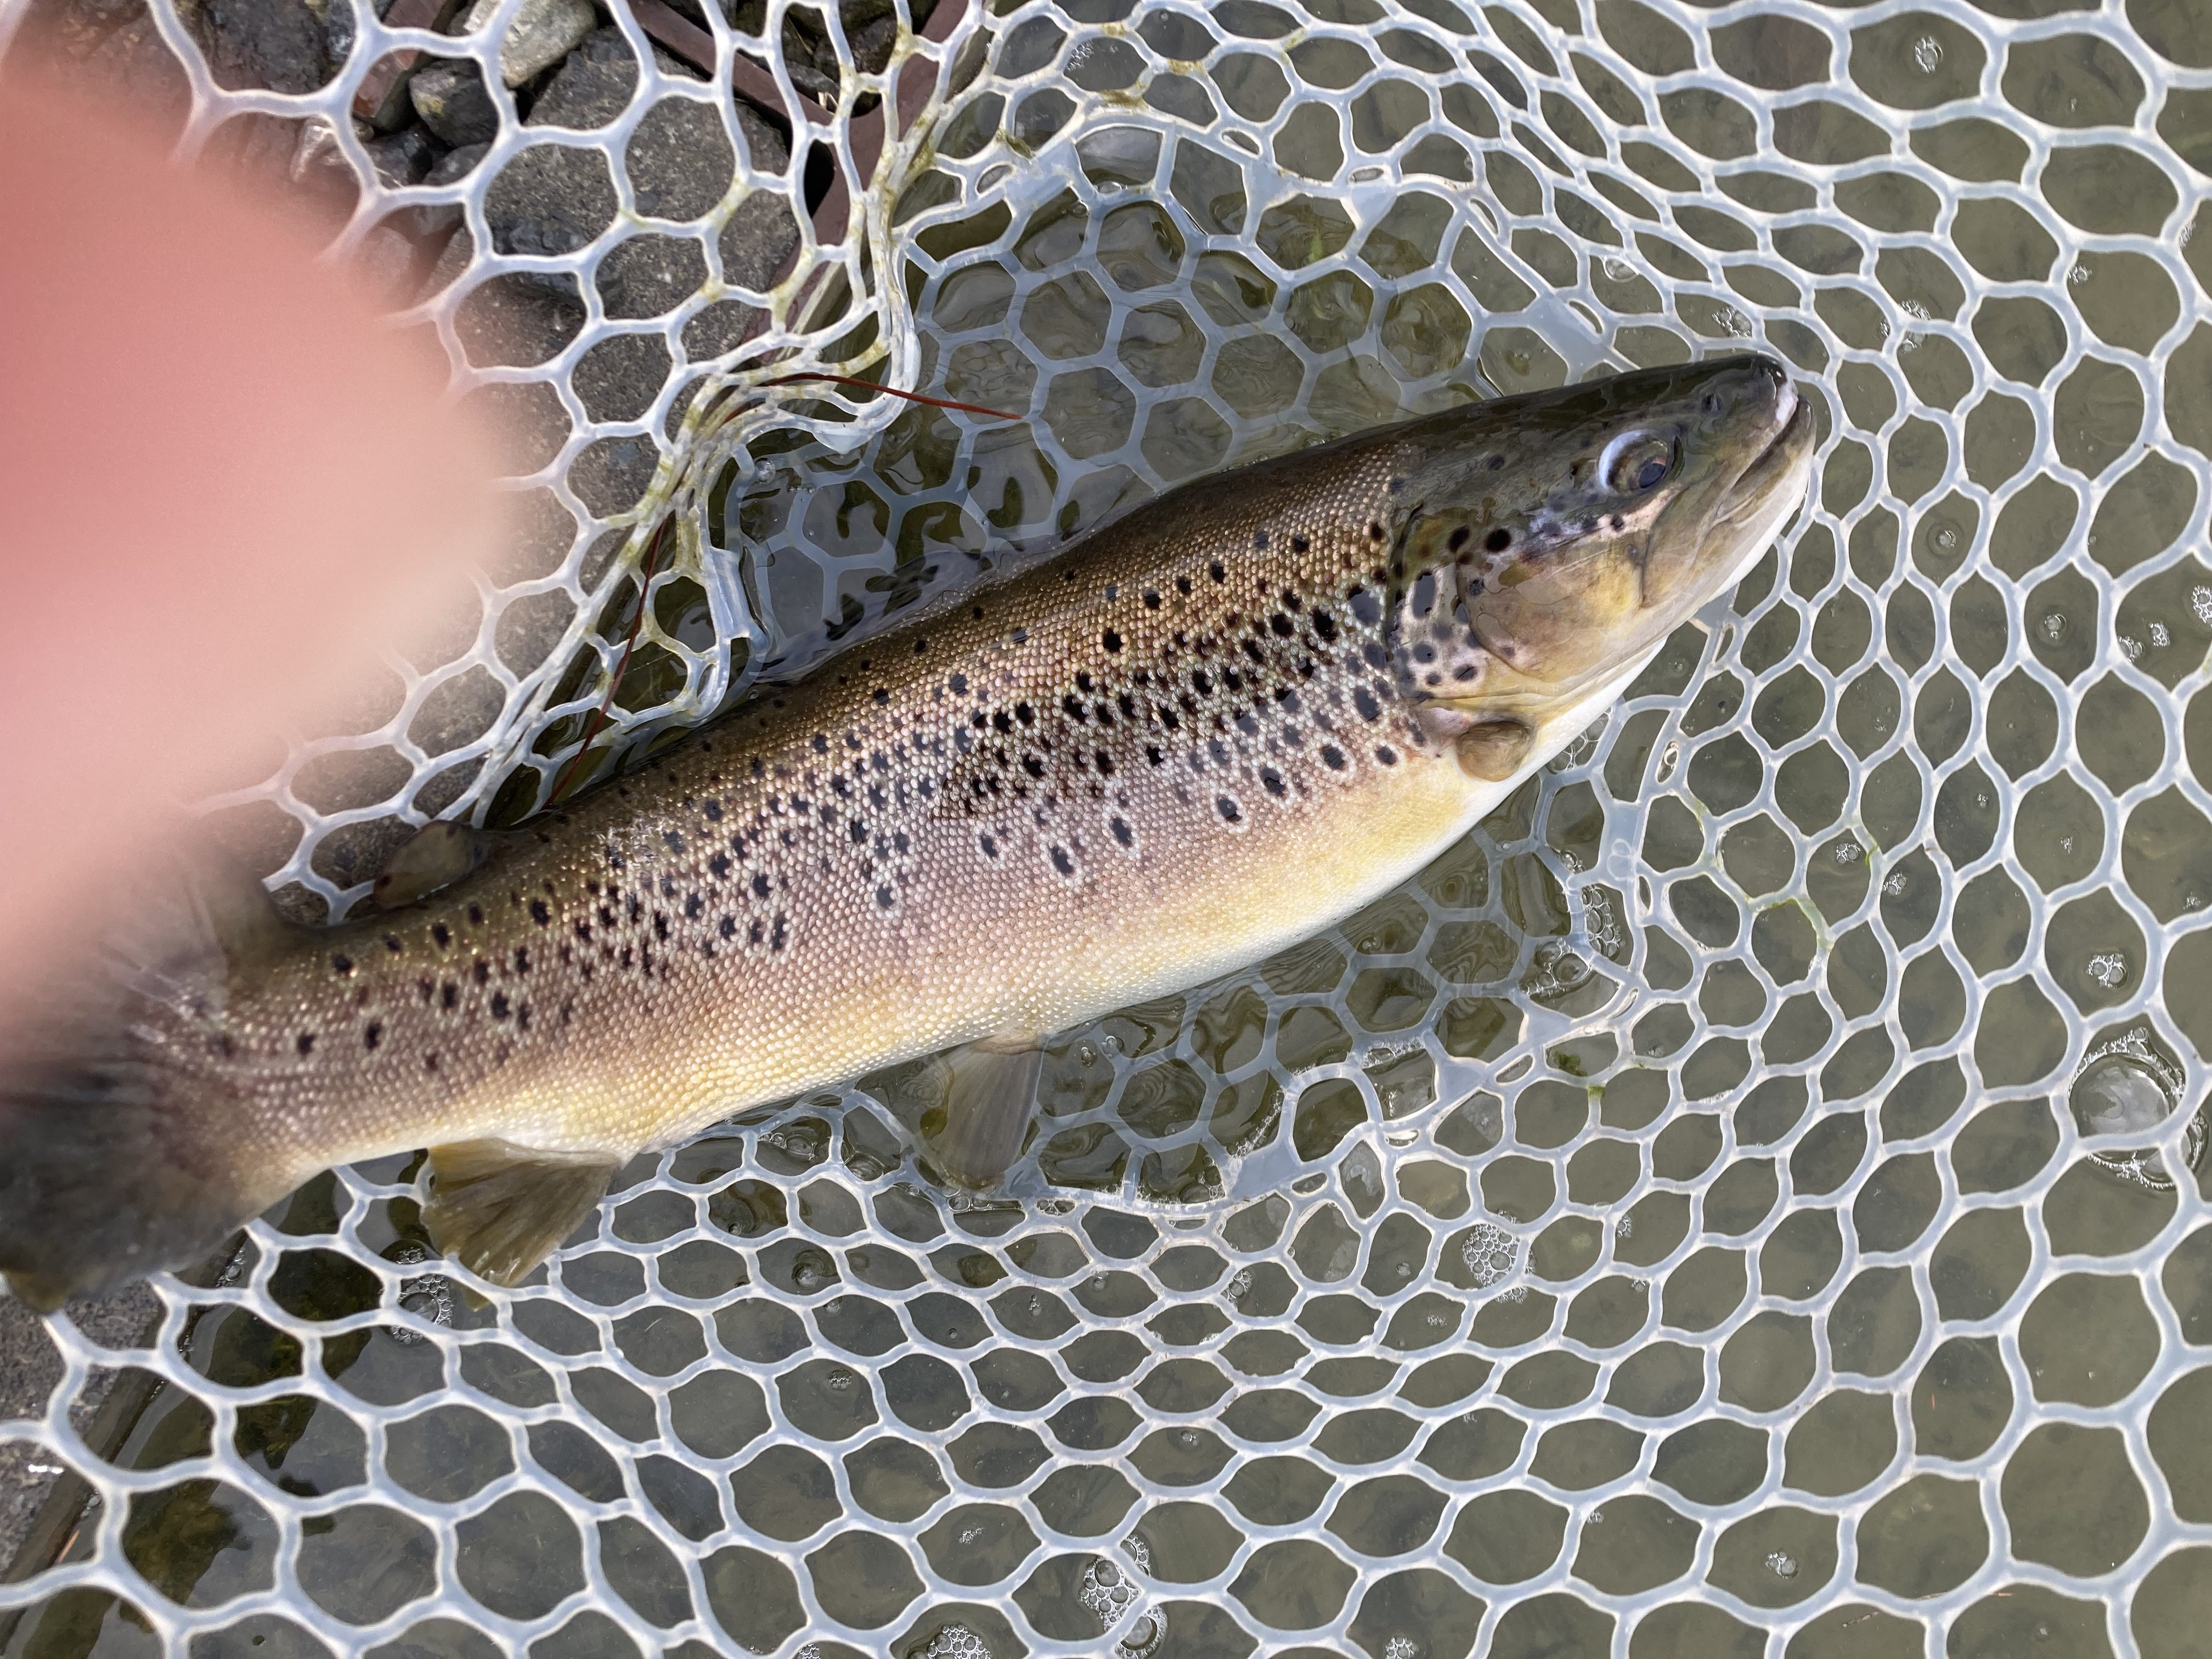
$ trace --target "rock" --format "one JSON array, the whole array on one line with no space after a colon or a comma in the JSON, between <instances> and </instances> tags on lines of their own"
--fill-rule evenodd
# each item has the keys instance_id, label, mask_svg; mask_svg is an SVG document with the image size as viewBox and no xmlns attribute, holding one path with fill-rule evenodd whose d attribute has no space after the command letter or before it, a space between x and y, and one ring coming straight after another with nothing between
<instances>
[{"instance_id":1,"label":"rock","mask_svg":"<svg viewBox=\"0 0 2212 1659\"><path fill-rule=\"evenodd\" d=\"M616 118L629 103L637 81L637 64L623 32L611 27L594 30L570 53L533 104L526 124L532 125L552 125L586 131L605 126Z\"/></svg>"},{"instance_id":2,"label":"rock","mask_svg":"<svg viewBox=\"0 0 2212 1659\"><path fill-rule=\"evenodd\" d=\"M368 142L364 147L380 182L387 188L402 188L424 181L439 157L439 149L428 130L418 124L391 135Z\"/></svg>"},{"instance_id":3,"label":"rock","mask_svg":"<svg viewBox=\"0 0 2212 1659\"><path fill-rule=\"evenodd\" d=\"M165 131L179 125L190 111L191 90L185 71L169 48L142 3L130 6L123 21L99 40L82 58L83 73L104 91L116 96Z\"/></svg>"},{"instance_id":4,"label":"rock","mask_svg":"<svg viewBox=\"0 0 2212 1659\"><path fill-rule=\"evenodd\" d=\"M590 244L613 222L619 204L605 156L599 151L548 143L533 145L508 161L490 186L484 201L486 218L499 252L556 256L572 252Z\"/></svg>"},{"instance_id":5,"label":"rock","mask_svg":"<svg viewBox=\"0 0 2212 1659\"><path fill-rule=\"evenodd\" d=\"M708 265L702 244L696 240L649 233L629 236L607 252L598 264L594 277L607 314L613 319L645 319L665 314L697 290L707 279Z\"/></svg>"},{"instance_id":6,"label":"rock","mask_svg":"<svg viewBox=\"0 0 2212 1659\"><path fill-rule=\"evenodd\" d=\"M799 228L788 201L782 194L763 189L756 191L738 204L724 227L719 243L725 281L763 294L780 280L799 240Z\"/></svg>"},{"instance_id":7,"label":"rock","mask_svg":"<svg viewBox=\"0 0 2212 1659\"><path fill-rule=\"evenodd\" d=\"M690 99L673 96L662 99L644 114L630 137L625 153L625 167L635 193L638 212L651 217L684 222L703 217L721 201L732 181L735 159L726 130L714 107Z\"/></svg>"},{"instance_id":8,"label":"rock","mask_svg":"<svg viewBox=\"0 0 2212 1659\"><path fill-rule=\"evenodd\" d=\"M525 0L501 48L501 76L508 88L519 87L568 56L599 24L599 15L588 0ZM467 32L474 33L489 27L500 0L477 0L468 15Z\"/></svg>"},{"instance_id":9,"label":"rock","mask_svg":"<svg viewBox=\"0 0 2212 1659\"><path fill-rule=\"evenodd\" d=\"M263 88L292 94L312 92L330 82L344 56L343 46L334 52L323 18L303 0L204 0L198 9L196 32L216 84L226 89ZM349 44L353 27L345 0L333 0L329 10L343 15L343 33Z\"/></svg>"},{"instance_id":10,"label":"rock","mask_svg":"<svg viewBox=\"0 0 2212 1659\"><path fill-rule=\"evenodd\" d=\"M586 314L573 278L562 274L506 273L479 283L463 299L455 315L455 331L472 367L530 367L553 358L580 332ZM456 233L429 281L438 285L456 244L468 239L465 228ZM454 271L443 278L448 282L467 265L467 249L462 250Z\"/></svg>"},{"instance_id":11,"label":"rock","mask_svg":"<svg viewBox=\"0 0 2212 1659\"><path fill-rule=\"evenodd\" d=\"M438 157L420 182L427 185L438 186L452 184L470 174L489 150L489 145L478 143L454 149ZM464 213L459 204L441 204L409 209L415 235L427 244L463 223Z\"/></svg>"},{"instance_id":12,"label":"rock","mask_svg":"<svg viewBox=\"0 0 2212 1659\"><path fill-rule=\"evenodd\" d=\"M471 60L440 60L418 68L410 79L408 91L417 115L432 133L445 143L457 147L485 144L498 136L501 110L483 84L479 67Z\"/></svg>"}]
</instances>

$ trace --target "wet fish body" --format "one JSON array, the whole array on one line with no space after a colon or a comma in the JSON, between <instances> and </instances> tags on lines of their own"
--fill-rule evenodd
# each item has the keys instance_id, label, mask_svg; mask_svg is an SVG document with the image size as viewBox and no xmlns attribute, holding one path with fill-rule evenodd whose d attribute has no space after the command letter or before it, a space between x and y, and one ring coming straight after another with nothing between
<instances>
[{"instance_id":1,"label":"wet fish body","mask_svg":"<svg viewBox=\"0 0 2212 1659\"><path fill-rule=\"evenodd\" d=\"M458 1195L443 1226L471 1265L506 1279L532 1264L551 1210L592 1202L614 1161L746 1108L950 1048L1017 1055L1051 1032L1255 961L1348 914L1422 867L1607 707L1681 618L1734 580L1803 492L1810 419L1771 361L1742 357L1462 409L1248 467L1161 496L1018 578L973 592L764 696L623 778L507 837L474 873L407 908L308 933L203 904L108 1008L21 1045L0 1097L0 1267L38 1301L185 1259L324 1167L421 1146L459 1147L437 1176Z\"/></svg>"}]
</instances>

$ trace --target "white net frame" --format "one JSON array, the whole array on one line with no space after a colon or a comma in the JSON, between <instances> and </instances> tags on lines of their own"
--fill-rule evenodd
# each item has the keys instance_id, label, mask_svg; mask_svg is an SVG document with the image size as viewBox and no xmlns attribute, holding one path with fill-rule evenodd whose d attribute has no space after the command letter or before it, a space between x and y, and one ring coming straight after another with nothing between
<instances>
[{"instance_id":1,"label":"white net frame","mask_svg":"<svg viewBox=\"0 0 2212 1659\"><path fill-rule=\"evenodd\" d=\"M927 591L1200 471L1463 398L1753 342L1789 356L1825 416L1815 496L1775 556L1674 642L1611 718L1405 892L1278 963L1059 1040L1024 1205L955 1207L923 1190L869 1094L799 1102L635 1167L542 1279L477 1307L422 1255L407 1165L347 1170L260 1222L215 1283L160 1277L156 1328L121 1348L51 1320L59 1380L0 1437L60 1481L0 1606L10 1651L600 1653L1304 1655L2197 1654L2212 1595L2212 1241L2201 1179L2212 801L2190 758L2212 635L2212 234L2204 229L2212 39L2185 6L2005 7L1362 0L939 7L869 74L842 24L784 1L672 33L720 65L707 81L659 59L637 11L606 13L637 66L635 94L588 131L526 125L505 94L484 158L451 183L388 182L349 111L388 52L474 60L495 90L501 41L541 0L502 0L459 37L356 16L326 84L291 92L217 85L204 11L146 14L184 75L187 154L241 114L289 119L295 173L353 181L333 257L376 260L392 214L459 209L469 241L398 319L435 327L463 391L506 386L549 434L513 487L568 522L536 568L477 578L475 623L428 659L398 657L381 724L297 741L277 773L221 804L306 910L358 900L376 850L429 814L519 812L555 787L606 690L649 558L651 693L620 702L593 769ZM741 52L753 99L789 111L927 90L874 188L806 215L788 269L729 276L722 228L768 196L806 200L805 152L777 161L723 92ZM647 212L626 156L668 99L715 114L734 161L683 222ZM614 209L560 246L517 238L495 185L543 143L604 158ZM465 307L488 282L574 277L575 325L538 360L489 363ZM611 307L599 274L644 235L696 242L707 279L650 317ZM822 389L764 400L763 378L830 368L1023 414L1018 431ZM635 336L666 348L657 390L614 416L584 390L593 349ZM696 319L733 295L765 317L695 356ZM854 120L823 114L842 178L866 167ZM2098 1079L2160 1109L2100 1119ZM627 494L592 469L629 441ZM1399 234L1425 198L1433 242Z\"/></svg>"}]
</instances>

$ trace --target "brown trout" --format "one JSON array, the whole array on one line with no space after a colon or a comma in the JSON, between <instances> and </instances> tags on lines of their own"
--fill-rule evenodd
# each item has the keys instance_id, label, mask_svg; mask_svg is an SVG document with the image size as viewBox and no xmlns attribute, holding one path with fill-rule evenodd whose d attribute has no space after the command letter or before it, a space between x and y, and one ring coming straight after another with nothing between
<instances>
[{"instance_id":1,"label":"brown trout","mask_svg":"<svg viewBox=\"0 0 2212 1659\"><path fill-rule=\"evenodd\" d=\"M590 1212L620 1162L753 1106L948 1049L940 1172L987 1188L1020 1151L1040 1041L1052 1032L1253 963L1345 916L1419 871L1606 709L1679 623L1739 578L1804 494L1814 422L1773 360L1741 356L1470 405L1256 464L1164 494L1020 574L969 592L755 700L599 791L501 838L435 824L397 860L386 901L448 882L416 901L316 931L279 923L263 898L185 882L96 1002L9 1037L0 1087L0 1270L36 1306L193 1258L325 1167L428 1146L433 1237L488 1280L516 1281Z\"/></svg>"}]
</instances>

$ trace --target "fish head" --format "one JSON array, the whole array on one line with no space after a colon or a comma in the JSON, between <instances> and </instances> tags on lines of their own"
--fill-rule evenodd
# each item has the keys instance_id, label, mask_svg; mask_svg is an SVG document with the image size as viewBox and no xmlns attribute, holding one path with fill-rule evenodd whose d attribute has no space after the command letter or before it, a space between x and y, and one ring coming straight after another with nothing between
<instances>
[{"instance_id":1,"label":"fish head","mask_svg":"<svg viewBox=\"0 0 2212 1659\"><path fill-rule=\"evenodd\" d=\"M1692 613L1737 581L1805 495L1815 439L1813 416L1777 360L1756 353L1618 375L1583 385L1464 407L1409 428L1395 464L1389 519L1388 647L1401 693L1446 738L1490 726L1503 775L1545 741L1542 729L1641 661Z\"/></svg>"}]
</instances>

